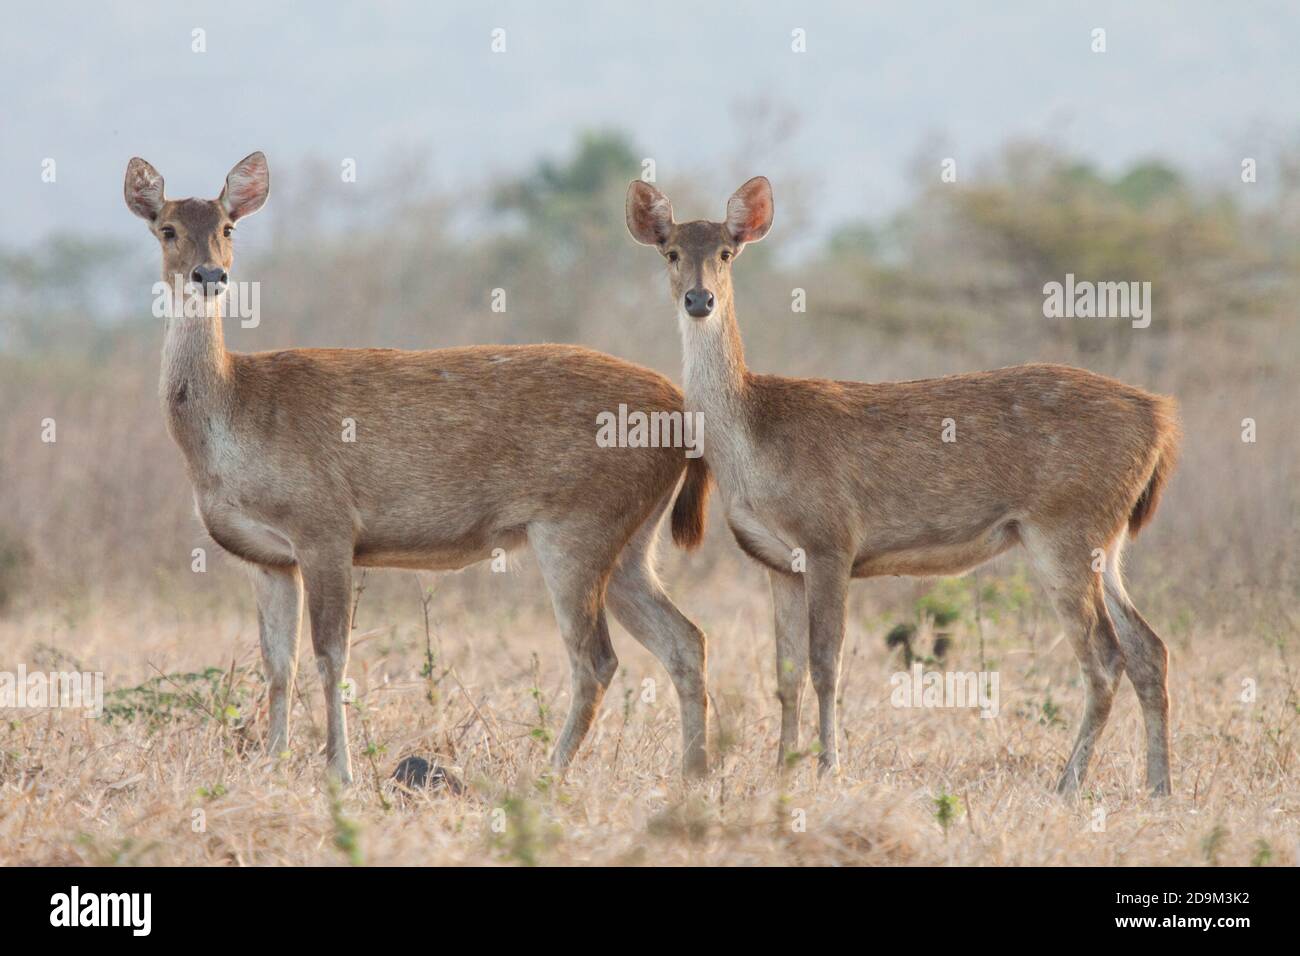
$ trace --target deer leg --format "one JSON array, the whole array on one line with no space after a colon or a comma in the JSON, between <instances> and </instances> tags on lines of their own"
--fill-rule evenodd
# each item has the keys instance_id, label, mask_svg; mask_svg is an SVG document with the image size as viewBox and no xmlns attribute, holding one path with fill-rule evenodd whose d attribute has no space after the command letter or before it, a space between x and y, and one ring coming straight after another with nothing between
<instances>
[{"instance_id":1,"label":"deer leg","mask_svg":"<svg viewBox=\"0 0 1300 956\"><path fill-rule=\"evenodd\" d=\"M1124 654L1104 601L1100 573L1091 569L1092 547L1084 535L1070 536L1071 545L1060 545L1060 538L1050 542L1041 532L1026 527L1021 534L1041 575L1080 664L1085 686L1085 703L1083 715L1072 751L1056 789L1060 794L1074 794L1084 781L1093 750L1109 717L1115 692L1125 667Z\"/></svg>"},{"instance_id":2,"label":"deer leg","mask_svg":"<svg viewBox=\"0 0 1300 956\"><path fill-rule=\"evenodd\" d=\"M270 686L269 723L267 750L270 755L279 755L287 750L289 738L289 714L297 663L303 596L301 577L296 566L282 567L250 565L250 573L257 604L260 641L264 665Z\"/></svg>"},{"instance_id":3,"label":"deer leg","mask_svg":"<svg viewBox=\"0 0 1300 956\"><path fill-rule=\"evenodd\" d=\"M1057 786L1058 793L1071 794L1076 792L1085 779L1092 752L1108 720L1115 692L1124 669L1124 657L1112 622L1102 600L1093 601L1091 609L1082 604L1072 613L1066 612L1061 616L1073 618L1073 624L1067 623L1074 648L1084 674L1086 693L1084 714L1071 755Z\"/></svg>"},{"instance_id":4,"label":"deer leg","mask_svg":"<svg viewBox=\"0 0 1300 956\"><path fill-rule=\"evenodd\" d=\"M633 536L620 556L609 581L607 599L610 610L634 638L656 656L670 676L678 696L681 713L683 746L682 760L684 776L702 776L708 771L708 703L706 689L706 639L704 633L681 613L662 588L653 567L653 548L662 510L672 500L670 495Z\"/></svg>"},{"instance_id":5,"label":"deer leg","mask_svg":"<svg viewBox=\"0 0 1300 956\"><path fill-rule=\"evenodd\" d=\"M341 558L301 557L300 561L310 617L312 642L325 697L327 730L327 768L330 775L342 785L350 784L352 780L343 687L349 652L352 600L350 555Z\"/></svg>"},{"instance_id":6,"label":"deer leg","mask_svg":"<svg viewBox=\"0 0 1300 956\"><path fill-rule=\"evenodd\" d=\"M808 678L809 660L809 613L803 577L770 570L769 575L774 607L777 691L781 706L781 725L778 755L778 769L784 769L791 754L797 751L802 700Z\"/></svg>"},{"instance_id":7,"label":"deer leg","mask_svg":"<svg viewBox=\"0 0 1300 956\"><path fill-rule=\"evenodd\" d=\"M552 756L552 768L561 772L570 764L589 728L617 668L617 659L611 644L603 606L604 588L609 566L602 561L593 567L589 535L550 525L532 525L527 533L537 555L570 660L573 698L561 735Z\"/></svg>"},{"instance_id":8,"label":"deer leg","mask_svg":"<svg viewBox=\"0 0 1300 956\"><path fill-rule=\"evenodd\" d=\"M1115 627L1126 661L1126 670L1142 707L1146 740L1146 785L1153 795L1162 796L1171 793L1170 762L1168 671L1168 651L1165 644L1137 610L1126 594L1119 570L1120 545L1107 557L1107 566L1103 574L1105 603Z\"/></svg>"},{"instance_id":9,"label":"deer leg","mask_svg":"<svg viewBox=\"0 0 1300 956\"><path fill-rule=\"evenodd\" d=\"M850 572L847 564L826 556L809 556L805 585L809 615L809 659L812 682L818 697L820 745L818 767L820 775L839 774L839 763L837 745L837 705L842 650L845 634L847 592Z\"/></svg>"}]
</instances>

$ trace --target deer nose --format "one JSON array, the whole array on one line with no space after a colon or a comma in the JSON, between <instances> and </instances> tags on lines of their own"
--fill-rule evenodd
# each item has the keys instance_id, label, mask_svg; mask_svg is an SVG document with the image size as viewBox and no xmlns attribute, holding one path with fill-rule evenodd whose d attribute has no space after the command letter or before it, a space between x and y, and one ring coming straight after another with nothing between
<instances>
[{"instance_id":1,"label":"deer nose","mask_svg":"<svg viewBox=\"0 0 1300 956\"><path fill-rule=\"evenodd\" d=\"M702 289L692 289L686 292L684 303L687 313L694 318L705 318L712 312L714 305L714 295L709 291Z\"/></svg>"},{"instance_id":2,"label":"deer nose","mask_svg":"<svg viewBox=\"0 0 1300 956\"><path fill-rule=\"evenodd\" d=\"M191 275L191 280L195 283L203 286L227 284L228 279L228 273L220 267L199 266L194 269Z\"/></svg>"}]
</instances>

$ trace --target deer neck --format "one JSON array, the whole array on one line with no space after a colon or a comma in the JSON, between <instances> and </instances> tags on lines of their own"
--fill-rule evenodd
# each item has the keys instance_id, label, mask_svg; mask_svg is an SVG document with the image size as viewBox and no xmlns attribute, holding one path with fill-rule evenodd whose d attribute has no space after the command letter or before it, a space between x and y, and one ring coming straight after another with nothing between
<instances>
[{"instance_id":1,"label":"deer neck","mask_svg":"<svg viewBox=\"0 0 1300 956\"><path fill-rule=\"evenodd\" d=\"M748 385L748 373L745 363L741 338L732 302L727 302L718 314L703 322L679 311L679 323L683 344L683 387L686 409L704 413L705 455L715 457L727 455L731 445L743 437L745 417L744 410Z\"/></svg>"},{"instance_id":2,"label":"deer neck","mask_svg":"<svg viewBox=\"0 0 1300 956\"><path fill-rule=\"evenodd\" d=\"M222 326L221 297L203 301L200 314L186 314L184 307L173 309L166 322L159 390L170 432L192 463L208 445L206 436L213 426L226 421L230 408L230 359L224 345Z\"/></svg>"}]
</instances>

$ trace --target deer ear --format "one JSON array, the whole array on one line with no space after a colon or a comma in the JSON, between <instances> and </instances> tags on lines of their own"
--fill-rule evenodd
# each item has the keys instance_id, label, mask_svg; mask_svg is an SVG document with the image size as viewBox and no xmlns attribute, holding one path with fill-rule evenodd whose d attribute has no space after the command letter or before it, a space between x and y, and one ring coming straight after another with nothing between
<instances>
[{"instance_id":1,"label":"deer ear","mask_svg":"<svg viewBox=\"0 0 1300 956\"><path fill-rule=\"evenodd\" d=\"M265 155L260 150L246 157L234 166L228 175L219 200L233 221L255 213L265 204L269 191L269 171Z\"/></svg>"},{"instance_id":2,"label":"deer ear","mask_svg":"<svg viewBox=\"0 0 1300 956\"><path fill-rule=\"evenodd\" d=\"M727 204L726 226L734 241L743 244L761 240L771 228L774 212L771 184L764 176L758 176L749 180L730 197Z\"/></svg>"},{"instance_id":3,"label":"deer ear","mask_svg":"<svg viewBox=\"0 0 1300 956\"><path fill-rule=\"evenodd\" d=\"M672 207L667 197L654 186L641 180L634 180L629 186L625 205L626 221L629 232L637 242L648 245L660 245L667 241L674 223Z\"/></svg>"},{"instance_id":4,"label":"deer ear","mask_svg":"<svg viewBox=\"0 0 1300 956\"><path fill-rule=\"evenodd\" d=\"M124 193L126 204L133 213L149 221L155 220L164 202L164 180L154 167L142 158L134 157L129 161L125 176Z\"/></svg>"}]
</instances>

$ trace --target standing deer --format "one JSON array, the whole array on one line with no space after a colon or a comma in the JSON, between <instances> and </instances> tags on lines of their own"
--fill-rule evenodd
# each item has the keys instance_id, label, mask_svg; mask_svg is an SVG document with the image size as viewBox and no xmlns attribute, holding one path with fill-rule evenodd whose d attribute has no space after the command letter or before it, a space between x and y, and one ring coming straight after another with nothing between
<instances>
[{"instance_id":1,"label":"standing deer","mask_svg":"<svg viewBox=\"0 0 1300 956\"><path fill-rule=\"evenodd\" d=\"M700 774L706 765L705 637L666 597L651 566L656 533L687 461L680 449L597 447L596 416L622 404L646 412L682 412L681 394L667 379L646 369L587 349L557 345L489 346L420 351L376 349L297 349L251 354L228 352L223 345L221 298L232 266L235 226L266 202L270 179L265 156L256 151L232 168L219 199L165 199L163 178L147 161L133 157L126 170L125 199L130 210L146 220L161 246L164 283L185 283L187 308L172 307L163 347L160 394L170 433L184 455L200 517L215 542L250 565L259 613L260 640L270 684L269 751L280 754L288 743L289 702L295 677L304 588L313 644L326 699L328 770L343 783L351 778L342 687L349 653L352 566L421 569L458 569L528 542L538 558L571 661L573 701L551 761L558 770L567 767L590 725L617 665L605 619L604 604L666 667L680 698L685 773ZM702 536L708 474L695 458L672 513L676 543L691 548ZM344 440L349 419L355 440Z\"/></svg>"},{"instance_id":2,"label":"standing deer","mask_svg":"<svg viewBox=\"0 0 1300 956\"><path fill-rule=\"evenodd\" d=\"M1146 732L1147 786L1158 795L1170 792L1166 646L1129 601L1119 573L1123 542L1151 519L1174 464L1179 433L1173 401L1080 369L1043 364L899 383L865 383L789 378L751 373L746 367L733 298L732 263L747 244L763 239L773 222L770 182L759 176L745 183L728 201L725 222L675 222L669 201L656 187L635 180L626 195L626 220L633 237L664 255L683 345L686 407L702 412L710 427L704 458L715 473L730 526L741 549L769 569L775 614L778 693L782 708L780 759L797 746L800 705L809 665L819 705L820 772L838 772L836 709L848 583L852 577L960 574L1019 543L1025 545L1070 636L1086 682L1086 702L1080 730L1057 789L1066 794L1079 788L1125 667L1141 702ZM946 419L956 424L956 442L940 441ZM806 573L793 573L795 549L802 549Z\"/></svg>"}]
</instances>

